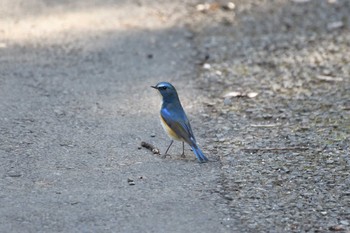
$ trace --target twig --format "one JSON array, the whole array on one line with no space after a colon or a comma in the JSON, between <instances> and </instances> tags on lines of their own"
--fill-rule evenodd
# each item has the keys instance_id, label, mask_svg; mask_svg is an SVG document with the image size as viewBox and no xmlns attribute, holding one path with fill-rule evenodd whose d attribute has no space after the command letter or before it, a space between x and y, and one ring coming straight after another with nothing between
<instances>
[{"instance_id":1,"label":"twig","mask_svg":"<svg viewBox=\"0 0 350 233\"><path fill-rule=\"evenodd\" d=\"M160 154L160 150L151 144L146 142L142 141L141 144L142 147L144 147L149 150L154 154Z\"/></svg>"},{"instance_id":2,"label":"twig","mask_svg":"<svg viewBox=\"0 0 350 233\"><path fill-rule=\"evenodd\" d=\"M243 150L250 151L275 151L292 150L307 150L310 148L304 147L285 147L283 148L243 148Z\"/></svg>"}]
</instances>

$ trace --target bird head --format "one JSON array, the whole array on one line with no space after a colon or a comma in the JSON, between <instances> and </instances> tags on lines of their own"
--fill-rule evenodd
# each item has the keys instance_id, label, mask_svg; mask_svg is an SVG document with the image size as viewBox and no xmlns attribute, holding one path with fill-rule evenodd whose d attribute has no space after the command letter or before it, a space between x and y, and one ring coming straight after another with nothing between
<instances>
[{"instance_id":1,"label":"bird head","mask_svg":"<svg viewBox=\"0 0 350 233\"><path fill-rule=\"evenodd\" d=\"M162 95L164 99L172 98L173 97L177 98L177 92L174 86L168 82L161 82L154 86L150 86L153 88L157 89L161 95Z\"/></svg>"}]
</instances>

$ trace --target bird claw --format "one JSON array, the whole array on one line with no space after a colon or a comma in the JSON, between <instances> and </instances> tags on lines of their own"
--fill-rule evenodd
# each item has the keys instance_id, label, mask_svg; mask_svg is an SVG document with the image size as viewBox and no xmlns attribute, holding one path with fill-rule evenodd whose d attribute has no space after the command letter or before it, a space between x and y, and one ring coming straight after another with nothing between
<instances>
[{"instance_id":1,"label":"bird claw","mask_svg":"<svg viewBox=\"0 0 350 233\"><path fill-rule=\"evenodd\" d=\"M169 154L164 154L160 157L164 159L168 156L171 157L171 155Z\"/></svg>"},{"instance_id":2,"label":"bird claw","mask_svg":"<svg viewBox=\"0 0 350 233\"><path fill-rule=\"evenodd\" d=\"M186 158L185 154L184 153L180 155L182 159L183 158Z\"/></svg>"}]
</instances>

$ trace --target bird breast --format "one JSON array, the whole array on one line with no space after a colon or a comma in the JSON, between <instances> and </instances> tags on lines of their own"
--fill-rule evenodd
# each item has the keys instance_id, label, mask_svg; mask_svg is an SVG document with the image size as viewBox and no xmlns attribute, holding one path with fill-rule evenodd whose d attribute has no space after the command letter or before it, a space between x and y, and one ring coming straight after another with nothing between
<instances>
[{"instance_id":1,"label":"bird breast","mask_svg":"<svg viewBox=\"0 0 350 233\"><path fill-rule=\"evenodd\" d=\"M170 128L161 115L160 114L160 118L161 124L163 128L169 137L172 139L180 141L183 141L183 139L181 138Z\"/></svg>"}]
</instances>

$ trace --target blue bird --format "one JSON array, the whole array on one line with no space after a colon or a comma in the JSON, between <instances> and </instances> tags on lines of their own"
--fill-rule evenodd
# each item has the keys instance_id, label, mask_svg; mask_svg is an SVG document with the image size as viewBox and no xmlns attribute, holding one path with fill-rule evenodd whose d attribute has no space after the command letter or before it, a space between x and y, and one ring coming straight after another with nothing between
<instances>
[{"instance_id":1,"label":"blue bird","mask_svg":"<svg viewBox=\"0 0 350 233\"><path fill-rule=\"evenodd\" d=\"M184 142L190 145L199 162L205 162L209 161L197 145L196 140L193 133L188 119L185 113L181 104L176 90L173 85L167 82L161 82L154 86L150 86L158 90L162 97L162 103L160 113L160 117L161 123L165 131L172 140L165 153L165 156L169 149L175 140L182 141L183 145L183 152L181 156L185 158L184 149Z\"/></svg>"}]
</instances>

